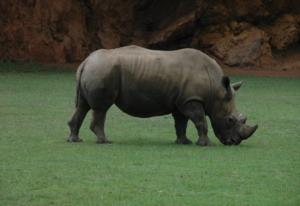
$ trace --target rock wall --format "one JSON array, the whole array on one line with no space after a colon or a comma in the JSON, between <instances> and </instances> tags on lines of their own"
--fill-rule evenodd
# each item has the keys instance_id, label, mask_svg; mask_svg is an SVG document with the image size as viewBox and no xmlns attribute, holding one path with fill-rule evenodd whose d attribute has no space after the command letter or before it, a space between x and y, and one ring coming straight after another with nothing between
<instances>
[{"instance_id":1,"label":"rock wall","mask_svg":"<svg viewBox=\"0 0 300 206\"><path fill-rule=\"evenodd\" d=\"M273 53L279 51L285 51L295 47L300 44L300 0L214 0L210 1L202 0L87 0L61 0L57 1L37 0L6 0L0 2L0 26L1 30L0 39L0 59L14 59L61 63L81 61L91 51L101 48L113 48L130 44L135 44L156 49L174 49L186 47L191 47L201 49L213 56L228 66L249 67L263 67L271 64L275 59Z\"/></svg>"}]
</instances>

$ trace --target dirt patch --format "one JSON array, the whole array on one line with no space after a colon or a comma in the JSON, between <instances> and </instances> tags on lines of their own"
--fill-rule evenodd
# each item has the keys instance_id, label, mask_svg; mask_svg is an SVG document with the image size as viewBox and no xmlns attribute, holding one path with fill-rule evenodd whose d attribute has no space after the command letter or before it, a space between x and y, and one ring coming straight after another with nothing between
<instances>
[{"instance_id":1,"label":"dirt patch","mask_svg":"<svg viewBox=\"0 0 300 206\"><path fill-rule=\"evenodd\" d=\"M254 67L256 66L248 67L231 67L222 63L219 59L218 62L222 67L225 74L229 76L236 75L256 76L273 77L300 77L300 46L296 46L296 47L286 50L278 52L273 52L274 60L267 62L265 67ZM79 61L75 63L51 64L44 64L52 66L69 70L76 70L80 63ZM213 57L213 55L212 58L217 59Z\"/></svg>"},{"instance_id":2,"label":"dirt patch","mask_svg":"<svg viewBox=\"0 0 300 206\"><path fill-rule=\"evenodd\" d=\"M295 47L288 49L290 50L277 51L273 51L272 54L274 58L271 60L267 62L265 62L265 66L263 68L259 67L230 67L225 65L220 62L218 63L222 64L222 67L226 75L249 75L258 76L281 77L300 77L300 46L295 46Z\"/></svg>"},{"instance_id":3,"label":"dirt patch","mask_svg":"<svg viewBox=\"0 0 300 206\"><path fill-rule=\"evenodd\" d=\"M250 76L269 77L300 77L300 70L267 70L253 69L249 69L225 68L227 69L223 69L225 74L229 76L241 75Z\"/></svg>"}]
</instances>

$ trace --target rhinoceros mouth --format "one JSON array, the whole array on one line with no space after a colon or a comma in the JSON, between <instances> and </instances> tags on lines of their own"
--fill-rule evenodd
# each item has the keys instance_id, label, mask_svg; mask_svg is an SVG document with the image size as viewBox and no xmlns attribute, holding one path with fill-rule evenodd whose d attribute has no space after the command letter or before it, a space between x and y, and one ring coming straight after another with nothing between
<instances>
[{"instance_id":1,"label":"rhinoceros mouth","mask_svg":"<svg viewBox=\"0 0 300 206\"><path fill-rule=\"evenodd\" d=\"M241 143L242 139L242 138L238 136L239 137L234 138L230 138L225 140L224 139L220 139L220 140L223 144L228 146L233 145L239 145Z\"/></svg>"},{"instance_id":2,"label":"rhinoceros mouth","mask_svg":"<svg viewBox=\"0 0 300 206\"><path fill-rule=\"evenodd\" d=\"M237 132L236 136L231 137L227 138L222 138L222 136L221 135L217 135L218 139L225 145L239 145L242 141L247 139L251 136L252 136L255 131L256 131L258 127L257 125L251 126L247 126L249 125L244 124L240 130L241 131Z\"/></svg>"}]
</instances>

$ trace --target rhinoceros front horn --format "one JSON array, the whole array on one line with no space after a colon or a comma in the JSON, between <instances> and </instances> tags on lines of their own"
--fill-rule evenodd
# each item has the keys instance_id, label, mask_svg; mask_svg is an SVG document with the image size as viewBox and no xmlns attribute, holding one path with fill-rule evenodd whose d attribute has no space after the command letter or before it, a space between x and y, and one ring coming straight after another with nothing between
<instances>
[{"instance_id":1,"label":"rhinoceros front horn","mask_svg":"<svg viewBox=\"0 0 300 206\"><path fill-rule=\"evenodd\" d=\"M258 126L258 125L251 126L245 125L244 125L241 130L240 132L240 136L242 140L244 140L248 138L257 130Z\"/></svg>"}]
</instances>

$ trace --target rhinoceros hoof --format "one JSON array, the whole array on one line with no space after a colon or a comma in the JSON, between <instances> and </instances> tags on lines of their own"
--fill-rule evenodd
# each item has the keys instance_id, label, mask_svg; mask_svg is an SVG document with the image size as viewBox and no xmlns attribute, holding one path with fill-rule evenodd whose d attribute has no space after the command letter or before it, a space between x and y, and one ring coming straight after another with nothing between
<instances>
[{"instance_id":1,"label":"rhinoceros hoof","mask_svg":"<svg viewBox=\"0 0 300 206\"><path fill-rule=\"evenodd\" d=\"M183 138L179 139L177 138L175 142L177 144L184 144L185 145L190 144L193 142L187 138Z\"/></svg>"},{"instance_id":2,"label":"rhinoceros hoof","mask_svg":"<svg viewBox=\"0 0 300 206\"><path fill-rule=\"evenodd\" d=\"M197 145L202 146L211 146L211 143L209 139L199 139L196 143Z\"/></svg>"},{"instance_id":3,"label":"rhinoceros hoof","mask_svg":"<svg viewBox=\"0 0 300 206\"><path fill-rule=\"evenodd\" d=\"M67 142L82 142L83 140L78 137L73 137L71 136L67 138Z\"/></svg>"}]
</instances>

